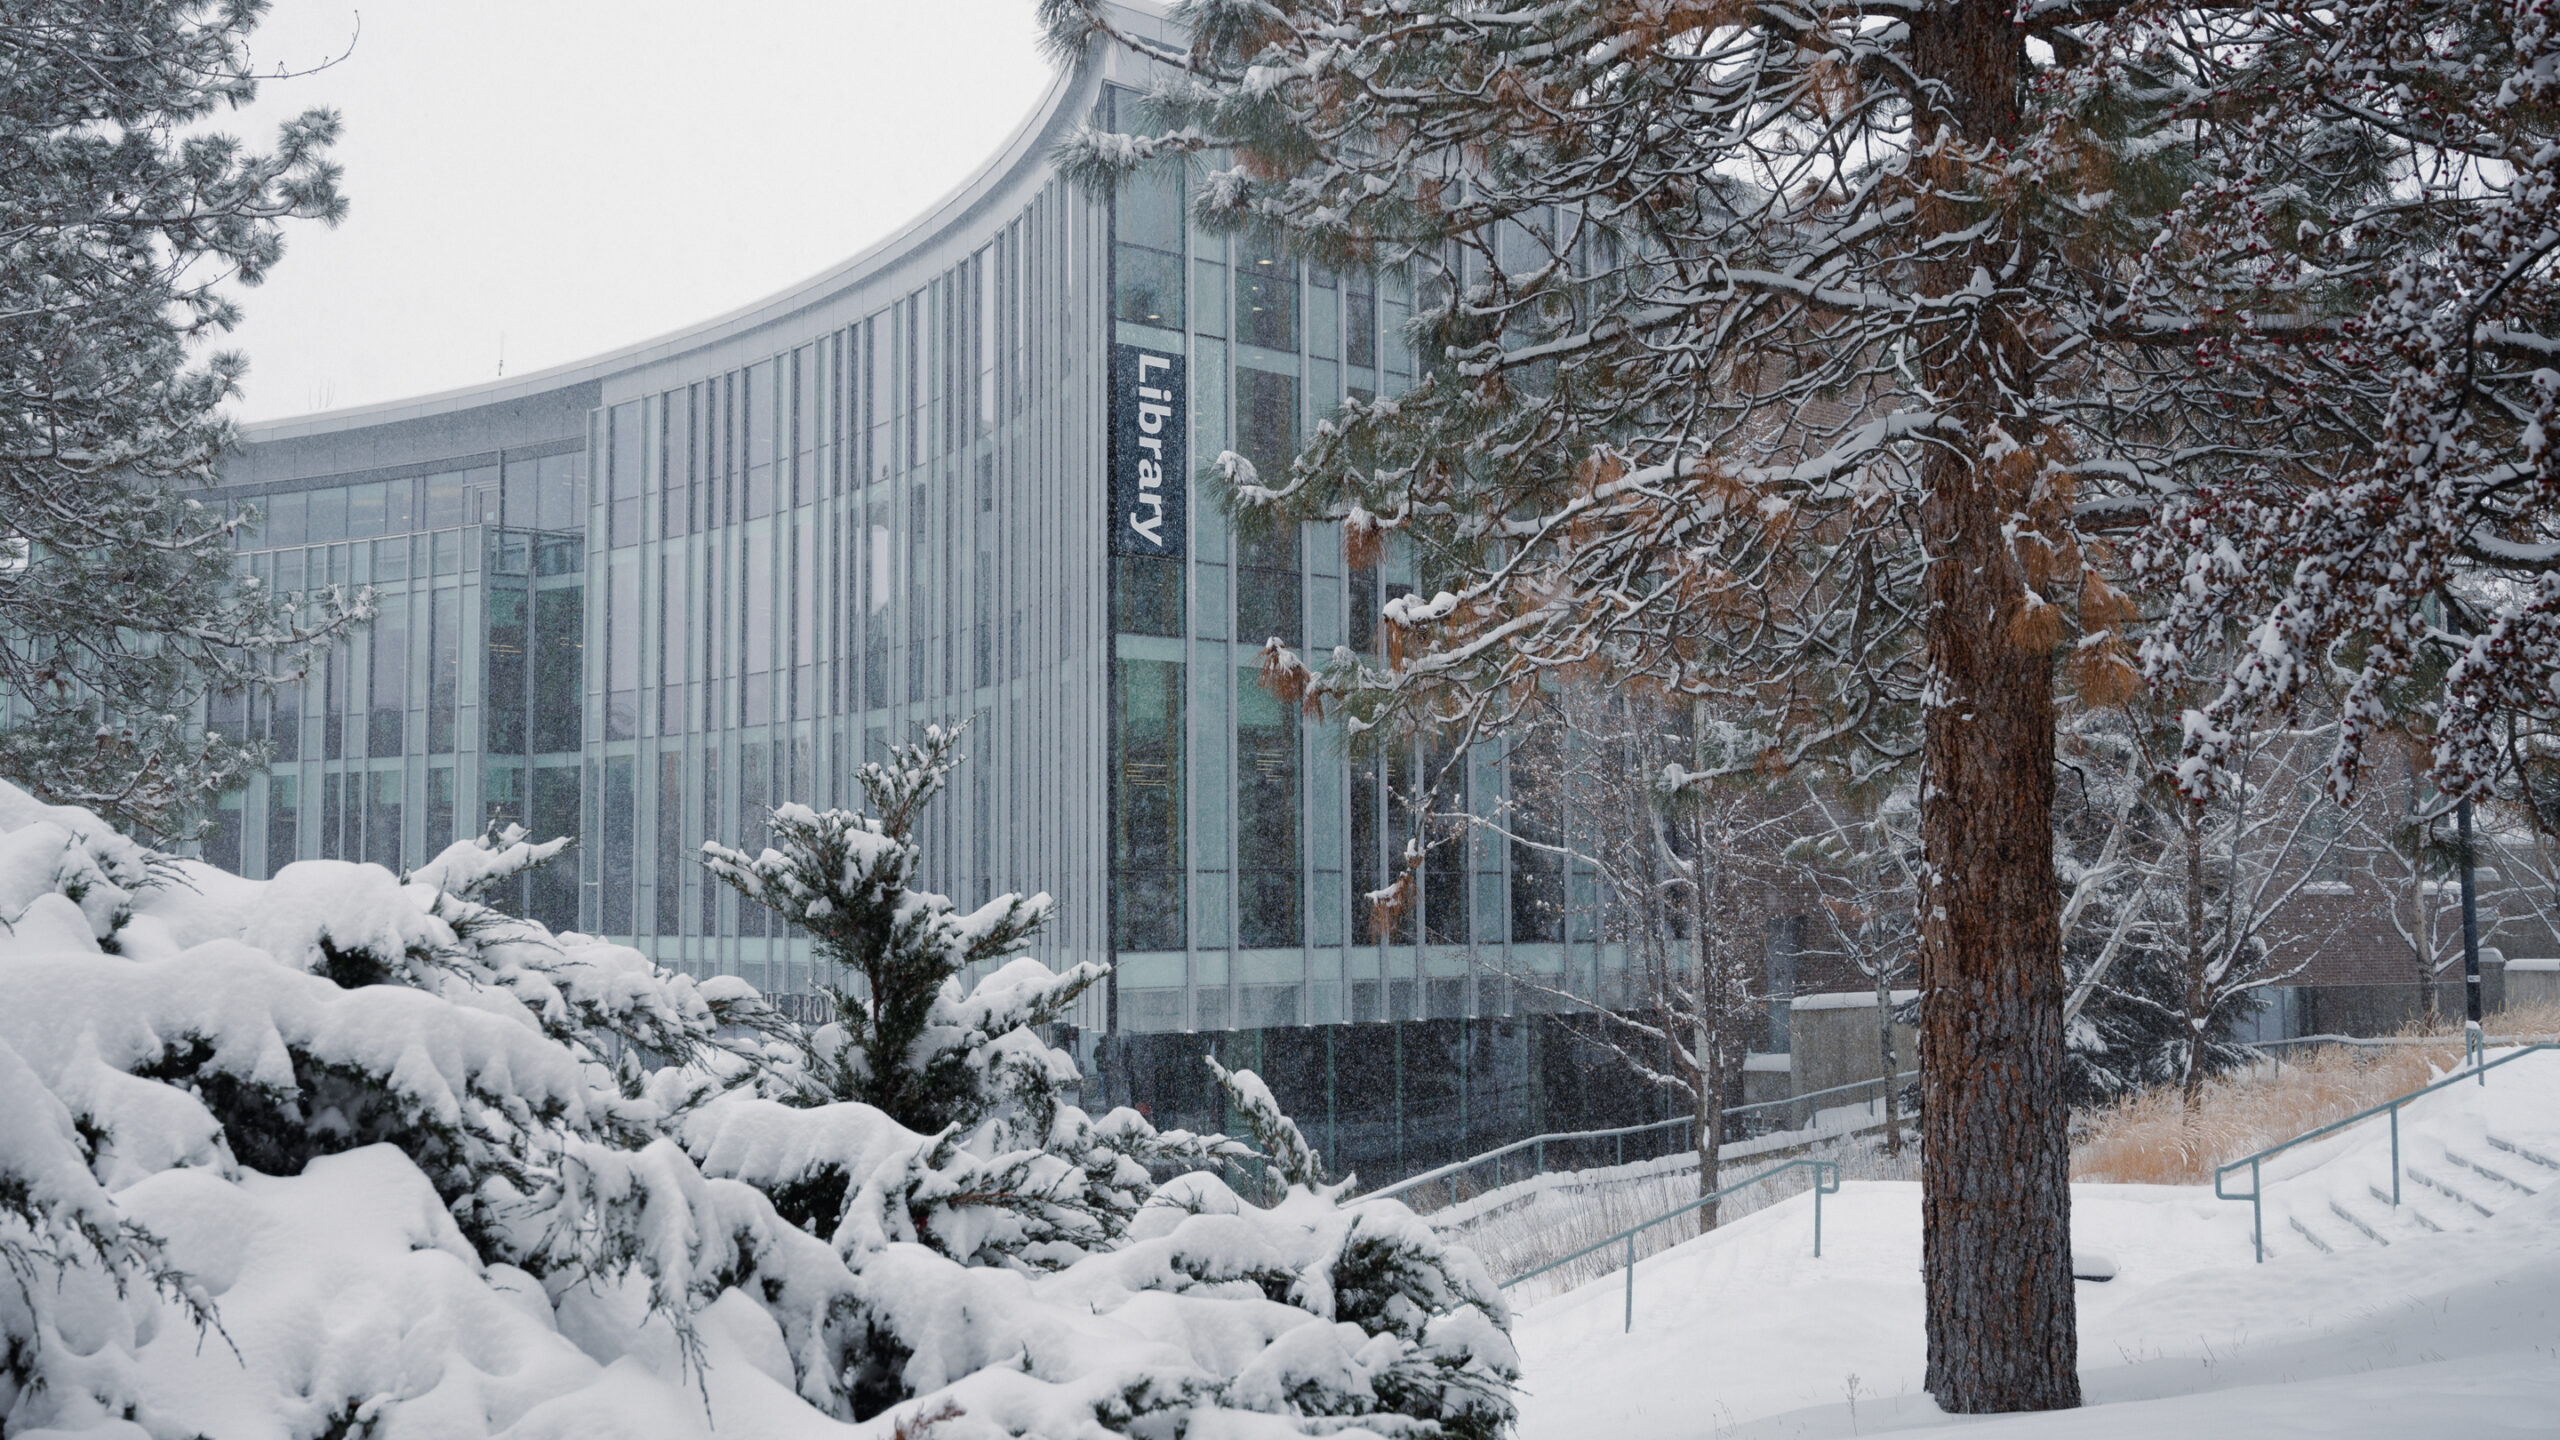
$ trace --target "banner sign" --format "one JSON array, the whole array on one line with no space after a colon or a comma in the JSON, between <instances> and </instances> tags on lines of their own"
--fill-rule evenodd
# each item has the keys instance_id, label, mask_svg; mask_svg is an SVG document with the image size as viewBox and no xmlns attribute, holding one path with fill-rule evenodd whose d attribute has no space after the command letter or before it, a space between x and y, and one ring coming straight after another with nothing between
<instances>
[{"instance_id":1,"label":"banner sign","mask_svg":"<svg viewBox=\"0 0 2560 1440\"><path fill-rule=\"evenodd\" d=\"M1123 344L1114 347L1111 400L1112 418L1110 551L1116 554L1180 558L1185 552L1188 464L1185 362L1181 354Z\"/></svg>"}]
</instances>

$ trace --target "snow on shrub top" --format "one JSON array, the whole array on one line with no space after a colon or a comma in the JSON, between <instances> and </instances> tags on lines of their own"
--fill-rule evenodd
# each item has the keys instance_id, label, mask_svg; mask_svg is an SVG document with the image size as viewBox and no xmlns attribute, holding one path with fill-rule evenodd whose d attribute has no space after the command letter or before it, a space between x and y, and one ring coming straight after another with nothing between
<instances>
[{"instance_id":1,"label":"snow on shrub top","mask_svg":"<svg viewBox=\"0 0 2560 1440\"><path fill-rule=\"evenodd\" d=\"M510 831L463 842L404 879L374 866L306 861L259 882L146 852L85 814L0 788L0 1265L0 1431L166 1439L601 1433L640 1437L799 1432L830 1418L886 1440L929 1427L938 1439L1180 1433L1495 1436L1509 1424L1516 1365L1501 1301L1479 1263L1392 1202L1339 1206L1314 1154L1248 1071L1221 1076L1279 1173L1302 1182L1271 1208L1248 1204L1212 1174L1158 1175L1251 1156L1236 1140L1156 1130L1128 1109L1093 1118L1072 1102L1076 1067L1033 1028L1092 977L1012 957L972 988L927 966L914 1055L951 1058L938 1124L920 1129L830 1087L848 1069L844 1026L793 1026L734 976L695 983L629 949L504 916L484 901L496 882L560 851ZM880 950L971 927L898 888L844 942ZM902 771L879 790L911 815L935 787ZM1025 910L1017 906L985 935L1015 946Z\"/></svg>"}]
</instances>

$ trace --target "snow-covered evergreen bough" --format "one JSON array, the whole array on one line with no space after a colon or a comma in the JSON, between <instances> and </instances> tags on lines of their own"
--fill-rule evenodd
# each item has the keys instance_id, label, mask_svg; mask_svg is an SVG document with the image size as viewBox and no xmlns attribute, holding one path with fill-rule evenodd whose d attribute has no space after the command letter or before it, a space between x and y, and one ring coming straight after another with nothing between
<instances>
[{"instance_id":1,"label":"snow-covered evergreen bough","mask_svg":"<svg viewBox=\"0 0 2560 1440\"><path fill-rule=\"evenodd\" d=\"M919 1045L961 1053L993 1092L970 1121L919 1134L872 1105L817 1093L830 1041L776 1017L742 981L670 974L633 950L503 917L476 898L487 885L557 851L512 832L454 846L410 876L338 861L301 862L260 883L149 852L83 812L0 788L0 1292L0 1433L121 1437L684 1436L868 1432L884 1436L1340 1434L1495 1436L1508 1426L1516 1367L1502 1300L1480 1262L1391 1201L1345 1205L1257 1079L1224 1077L1288 1191L1266 1209L1198 1171L1156 1184L1148 1163L1242 1156L1242 1143L1154 1130L1128 1110L1090 1118L1055 1093L1074 1067L1018 1022L1060 980L1028 957L1001 966L970 994L946 980Z\"/></svg>"}]
</instances>

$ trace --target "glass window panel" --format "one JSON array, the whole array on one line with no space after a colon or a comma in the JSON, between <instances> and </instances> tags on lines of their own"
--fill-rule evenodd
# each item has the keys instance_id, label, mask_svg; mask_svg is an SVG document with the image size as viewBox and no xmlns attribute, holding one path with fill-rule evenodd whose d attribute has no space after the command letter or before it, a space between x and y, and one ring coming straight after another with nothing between
<instances>
[{"instance_id":1,"label":"glass window panel","mask_svg":"<svg viewBox=\"0 0 2560 1440\"><path fill-rule=\"evenodd\" d=\"M210 823L201 841L201 854L206 863L235 874L242 869L242 847L244 828L243 797L235 794L221 797L209 818Z\"/></svg>"},{"instance_id":2,"label":"glass window panel","mask_svg":"<svg viewBox=\"0 0 2560 1440\"><path fill-rule=\"evenodd\" d=\"M530 827L537 838L580 837L582 826L582 771L577 765L562 765L533 770ZM579 870L574 864L555 863L535 868L527 877L527 908L529 917L557 930L577 929Z\"/></svg>"},{"instance_id":3,"label":"glass window panel","mask_svg":"<svg viewBox=\"0 0 2560 1440\"><path fill-rule=\"evenodd\" d=\"M1250 532L1237 536L1236 635L1242 642L1258 644L1274 636L1291 645L1301 644L1302 588L1298 579L1300 561L1297 526L1281 524L1261 533ZM1298 385L1294 377L1253 369L1240 369L1235 372L1237 396L1237 448L1272 485L1284 479L1295 447Z\"/></svg>"},{"instance_id":4,"label":"glass window panel","mask_svg":"<svg viewBox=\"0 0 2560 1440\"><path fill-rule=\"evenodd\" d=\"M1183 248L1183 228L1185 205L1185 178L1177 163L1143 170L1124 179L1116 189L1114 212L1115 238L1121 243L1147 246L1157 250L1179 253Z\"/></svg>"},{"instance_id":5,"label":"glass window panel","mask_svg":"<svg viewBox=\"0 0 2560 1440\"><path fill-rule=\"evenodd\" d=\"M1194 293L1197 298L1190 317L1194 333L1222 338L1228 334L1225 266L1209 260L1197 260L1193 266Z\"/></svg>"},{"instance_id":6,"label":"glass window panel","mask_svg":"<svg viewBox=\"0 0 2560 1440\"><path fill-rule=\"evenodd\" d=\"M1375 297L1364 291L1354 290L1345 293L1343 360L1354 368L1374 368L1376 364L1376 327L1377 313Z\"/></svg>"},{"instance_id":7,"label":"glass window panel","mask_svg":"<svg viewBox=\"0 0 2560 1440\"><path fill-rule=\"evenodd\" d=\"M741 837L736 847L751 855L759 853L767 843L771 797L771 747L763 742L746 742L738 747L737 811L734 832ZM738 907L738 933L751 937L767 935L770 912L761 904L742 901Z\"/></svg>"},{"instance_id":8,"label":"glass window panel","mask_svg":"<svg viewBox=\"0 0 2560 1440\"><path fill-rule=\"evenodd\" d=\"M1116 798L1115 875L1118 949L1178 949L1182 943L1182 894L1183 837L1181 828L1183 677L1180 662L1126 659L1118 660L1120 762L1115 775Z\"/></svg>"},{"instance_id":9,"label":"glass window panel","mask_svg":"<svg viewBox=\"0 0 2560 1440\"><path fill-rule=\"evenodd\" d=\"M428 752L447 755L455 750L456 716L461 649L459 590L447 588L434 591L431 603L431 629L428 686Z\"/></svg>"},{"instance_id":10,"label":"glass window panel","mask_svg":"<svg viewBox=\"0 0 2560 1440\"><path fill-rule=\"evenodd\" d=\"M485 631L482 711L484 718L484 749L497 753L523 753L525 746L527 660L529 644L530 597L519 588L492 586L484 596Z\"/></svg>"},{"instance_id":11,"label":"glass window panel","mask_svg":"<svg viewBox=\"0 0 2560 1440\"><path fill-rule=\"evenodd\" d=\"M272 751L271 759L280 762L297 760L301 750L302 706L303 684L299 681L285 680L278 683L267 701L268 721L268 738Z\"/></svg>"},{"instance_id":12,"label":"glass window panel","mask_svg":"<svg viewBox=\"0 0 2560 1440\"><path fill-rule=\"evenodd\" d=\"M403 775L396 769L370 771L364 826L364 861L398 871L402 868Z\"/></svg>"},{"instance_id":13,"label":"glass window panel","mask_svg":"<svg viewBox=\"0 0 2560 1440\"><path fill-rule=\"evenodd\" d=\"M1238 341L1270 349L1294 352L1298 347L1299 294L1294 265L1269 238L1240 236L1237 241L1234 327Z\"/></svg>"},{"instance_id":14,"label":"glass window panel","mask_svg":"<svg viewBox=\"0 0 2560 1440\"><path fill-rule=\"evenodd\" d=\"M377 757L397 755L403 752L406 711L406 683L409 666L407 644L409 596L396 593L378 597L379 609L372 628L368 754Z\"/></svg>"},{"instance_id":15,"label":"glass window panel","mask_svg":"<svg viewBox=\"0 0 2560 1440\"><path fill-rule=\"evenodd\" d=\"M573 751L579 749L583 661L583 586L567 585L541 589L534 597L534 639L530 702L533 749L538 752Z\"/></svg>"},{"instance_id":16,"label":"glass window panel","mask_svg":"<svg viewBox=\"0 0 2560 1440\"><path fill-rule=\"evenodd\" d=\"M793 397L787 425L792 441L791 454L808 454L812 450L817 418L815 388L818 372L812 347L804 345L792 351Z\"/></svg>"},{"instance_id":17,"label":"glass window panel","mask_svg":"<svg viewBox=\"0 0 2560 1440\"><path fill-rule=\"evenodd\" d=\"M1299 385L1295 376L1241 367L1235 372L1236 412L1236 450L1254 465L1266 485L1276 486L1285 481L1296 446L1299 405Z\"/></svg>"},{"instance_id":18,"label":"glass window panel","mask_svg":"<svg viewBox=\"0 0 2560 1440\"><path fill-rule=\"evenodd\" d=\"M426 771L423 856L429 859L457 840L454 832L457 816L457 793L456 771L450 767L433 767Z\"/></svg>"},{"instance_id":19,"label":"glass window panel","mask_svg":"<svg viewBox=\"0 0 2560 1440\"><path fill-rule=\"evenodd\" d=\"M751 526L744 538L745 559L741 577L745 594L744 637L745 671L757 674L771 669L774 646L773 588L776 581L773 535L770 524Z\"/></svg>"},{"instance_id":20,"label":"glass window panel","mask_svg":"<svg viewBox=\"0 0 2560 1440\"><path fill-rule=\"evenodd\" d=\"M682 895L687 873L684 816L684 758L681 752L670 750L657 757L659 770L656 818L654 926L660 935L675 935L682 930Z\"/></svg>"},{"instance_id":21,"label":"glass window panel","mask_svg":"<svg viewBox=\"0 0 2560 1440\"><path fill-rule=\"evenodd\" d=\"M1336 307L1336 293L1329 288L1311 290L1305 307L1308 353L1315 356L1330 358L1337 356L1341 317Z\"/></svg>"},{"instance_id":22,"label":"glass window panel","mask_svg":"<svg viewBox=\"0 0 2560 1440\"><path fill-rule=\"evenodd\" d=\"M1192 612L1200 639L1221 640L1228 638L1227 612L1228 604L1227 586L1228 572L1224 565L1199 564L1192 567L1193 588Z\"/></svg>"},{"instance_id":23,"label":"glass window panel","mask_svg":"<svg viewBox=\"0 0 2560 1440\"><path fill-rule=\"evenodd\" d=\"M321 690L323 702L321 716L323 759L334 760L341 758L344 752L345 719L349 705L353 662L351 657L354 640L341 638L325 653Z\"/></svg>"},{"instance_id":24,"label":"glass window panel","mask_svg":"<svg viewBox=\"0 0 2560 1440\"><path fill-rule=\"evenodd\" d=\"M1345 902L1344 877L1340 872L1319 872L1313 878L1313 898L1310 905L1310 926L1309 943L1318 946L1335 946L1343 943Z\"/></svg>"},{"instance_id":25,"label":"glass window panel","mask_svg":"<svg viewBox=\"0 0 2560 1440\"><path fill-rule=\"evenodd\" d=\"M740 407L744 424L745 462L748 466L769 466L775 457L772 408L776 389L776 363L768 360L746 369L741 387Z\"/></svg>"},{"instance_id":26,"label":"glass window panel","mask_svg":"<svg viewBox=\"0 0 2560 1440\"><path fill-rule=\"evenodd\" d=\"M300 794L297 776L278 775L270 778L268 785L266 851L266 864L269 877L299 858L300 820Z\"/></svg>"},{"instance_id":27,"label":"glass window panel","mask_svg":"<svg viewBox=\"0 0 2560 1440\"><path fill-rule=\"evenodd\" d=\"M384 533L387 496L387 485L379 482L350 487L347 491L347 533L350 538L366 538Z\"/></svg>"},{"instance_id":28,"label":"glass window panel","mask_svg":"<svg viewBox=\"0 0 2560 1440\"><path fill-rule=\"evenodd\" d=\"M529 460L511 460L504 467L501 480L501 523L510 527L531 528L538 524L538 481L537 462Z\"/></svg>"},{"instance_id":29,"label":"glass window panel","mask_svg":"<svg viewBox=\"0 0 2560 1440\"><path fill-rule=\"evenodd\" d=\"M1263 688L1254 669L1242 667L1236 674L1238 944L1247 948L1297 945L1301 941L1297 711Z\"/></svg>"},{"instance_id":30,"label":"glass window panel","mask_svg":"<svg viewBox=\"0 0 2560 1440\"><path fill-rule=\"evenodd\" d=\"M701 839L727 838L710 833L717 829L720 811L722 756L716 747L703 752L700 803L696 813L697 824L692 834L697 844ZM697 926L698 933L706 936L719 934L721 895L728 887L723 884L705 884L696 879L692 882L700 899Z\"/></svg>"},{"instance_id":31,"label":"glass window panel","mask_svg":"<svg viewBox=\"0 0 2560 1440\"><path fill-rule=\"evenodd\" d=\"M425 512L425 529L438 530L463 523L463 478L460 471L445 471L445 474L431 474L428 478L428 508Z\"/></svg>"},{"instance_id":32,"label":"glass window panel","mask_svg":"<svg viewBox=\"0 0 2560 1440\"><path fill-rule=\"evenodd\" d=\"M582 486L580 480L585 456L577 454L565 454L546 458L538 462L539 505L537 523L544 530L584 529Z\"/></svg>"},{"instance_id":33,"label":"glass window panel","mask_svg":"<svg viewBox=\"0 0 2560 1440\"><path fill-rule=\"evenodd\" d=\"M1225 872L1201 872L1192 876L1193 920L1193 944L1203 950L1222 950L1232 944L1231 923L1231 875Z\"/></svg>"},{"instance_id":34,"label":"glass window panel","mask_svg":"<svg viewBox=\"0 0 2560 1440\"><path fill-rule=\"evenodd\" d=\"M259 543L272 547L297 546L305 543L307 535L308 496L300 493L268 496L259 502L265 509L264 530Z\"/></svg>"},{"instance_id":35,"label":"glass window panel","mask_svg":"<svg viewBox=\"0 0 2560 1440\"><path fill-rule=\"evenodd\" d=\"M1195 870L1224 871L1231 868L1237 817L1234 779L1235 749L1230 731L1230 691L1236 672L1232 665L1205 663L1191 667L1188 702L1189 744L1184 756L1190 809L1189 858ZM1227 945L1224 919L1220 919L1216 939L1200 943Z\"/></svg>"},{"instance_id":36,"label":"glass window panel","mask_svg":"<svg viewBox=\"0 0 2560 1440\"><path fill-rule=\"evenodd\" d=\"M1428 942L1435 944L1463 944L1468 941L1468 874L1464 822L1433 820L1429 826L1424 865L1425 924ZM1428 800L1434 814L1462 814L1467 806L1467 787L1462 765L1448 764L1449 756L1436 753L1428 763L1428 777L1433 786Z\"/></svg>"},{"instance_id":37,"label":"glass window panel","mask_svg":"<svg viewBox=\"0 0 2560 1440\"><path fill-rule=\"evenodd\" d=\"M1174 637L1183 634L1183 563L1180 559L1139 556L1114 556L1116 625L1121 633Z\"/></svg>"},{"instance_id":38,"label":"glass window panel","mask_svg":"<svg viewBox=\"0 0 2560 1440\"><path fill-rule=\"evenodd\" d=\"M606 757L603 767L601 882L598 925L606 935L634 934L633 910L636 844L636 757L622 755Z\"/></svg>"},{"instance_id":39,"label":"glass window panel","mask_svg":"<svg viewBox=\"0 0 2560 1440\"><path fill-rule=\"evenodd\" d=\"M793 657L796 665L810 665L816 660L817 602L821 594L817 573L816 526L812 521L795 517L792 528L794 541L791 572L787 582L793 599Z\"/></svg>"},{"instance_id":40,"label":"glass window panel","mask_svg":"<svg viewBox=\"0 0 2560 1440\"><path fill-rule=\"evenodd\" d=\"M637 400L610 408L608 415L608 448L609 494L616 499L636 497L640 491L641 464L640 423L642 406Z\"/></svg>"},{"instance_id":41,"label":"glass window panel","mask_svg":"<svg viewBox=\"0 0 2560 1440\"><path fill-rule=\"evenodd\" d=\"M305 542L313 544L345 539L346 535L348 504L348 491L341 487L309 492L309 516Z\"/></svg>"},{"instance_id":42,"label":"glass window panel","mask_svg":"<svg viewBox=\"0 0 2560 1440\"><path fill-rule=\"evenodd\" d=\"M614 551L607 560L609 592L603 619L608 628L606 734L608 740L632 739L636 733L642 612L639 591L639 556L631 550Z\"/></svg>"},{"instance_id":43,"label":"glass window panel","mask_svg":"<svg viewBox=\"0 0 2560 1440\"><path fill-rule=\"evenodd\" d=\"M1179 330L1184 326L1184 262L1179 255L1124 244L1116 249L1114 260L1115 316L1121 321Z\"/></svg>"},{"instance_id":44,"label":"glass window panel","mask_svg":"<svg viewBox=\"0 0 2560 1440\"><path fill-rule=\"evenodd\" d=\"M345 858L346 775L333 771L323 775L319 813L318 858L335 860Z\"/></svg>"}]
</instances>

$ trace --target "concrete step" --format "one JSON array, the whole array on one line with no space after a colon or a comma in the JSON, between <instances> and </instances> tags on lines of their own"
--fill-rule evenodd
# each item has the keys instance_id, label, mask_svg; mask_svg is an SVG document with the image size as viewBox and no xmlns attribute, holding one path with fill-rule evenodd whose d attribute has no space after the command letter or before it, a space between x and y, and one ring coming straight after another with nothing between
<instances>
[{"instance_id":1,"label":"concrete step","mask_svg":"<svg viewBox=\"0 0 2560 1440\"><path fill-rule=\"evenodd\" d=\"M2538 1145L2531 1146L2506 1139L2494 1133L2486 1133L2484 1138L2489 1146L2515 1156L2530 1164L2560 1175L2560 1160L2544 1152L2544 1148Z\"/></svg>"},{"instance_id":2,"label":"concrete step","mask_svg":"<svg viewBox=\"0 0 2560 1440\"><path fill-rule=\"evenodd\" d=\"M2507 1169L2497 1168L2449 1146L2445 1149L2448 1162L2462 1166L2520 1195L2531 1196L2539 1193L2540 1185L2527 1183L2508 1172L2517 1168L2510 1162L2505 1162Z\"/></svg>"},{"instance_id":3,"label":"concrete step","mask_svg":"<svg viewBox=\"0 0 2560 1440\"><path fill-rule=\"evenodd\" d=\"M2396 1222L2404 1222L2417 1229L2441 1234L2446 1228L2445 1224L2427 1212L2405 1189L2402 1199L2396 1206L2388 1189L2378 1184L2369 1187L2369 1193L2374 1200L2389 1210Z\"/></svg>"},{"instance_id":4,"label":"concrete step","mask_svg":"<svg viewBox=\"0 0 2560 1440\"><path fill-rule=\"evenodd\" d=\"M2404 1165L2406 1175L2422 1185L2437 1191L2460 1206L2467 1207L2483 1218L2494 1217L2496 1211L2439 1176L2437 1172L2424 1169L2414 1164Z\"/></svg>"},{"instance_id":5,"label":"concrete step","mask_svg":"<svg viewBox=\"0 0 2560 1440\"><path fill-rule=\"evenodd\" d=\"M2388 1246L2390 1242L2375 1224L2351 1210L2344 1202L2333 1199L2330 1204L2331 1213L2363 1234L2373 1245Z\"/></svg>"},{"instance_id":6,"label":"concrete step","mask_svg":"<svg viewBox=\"0 0 2560 1440\"><path fill-rule=\"evenodd\" d=\"M2336 1250L2330 1241L2309 1226L2299 1215L2288 1217L2291 1228L2301 1235L2314 1247L2326 1254L2335 1254Z\"/></svg>"}]
</instances>

